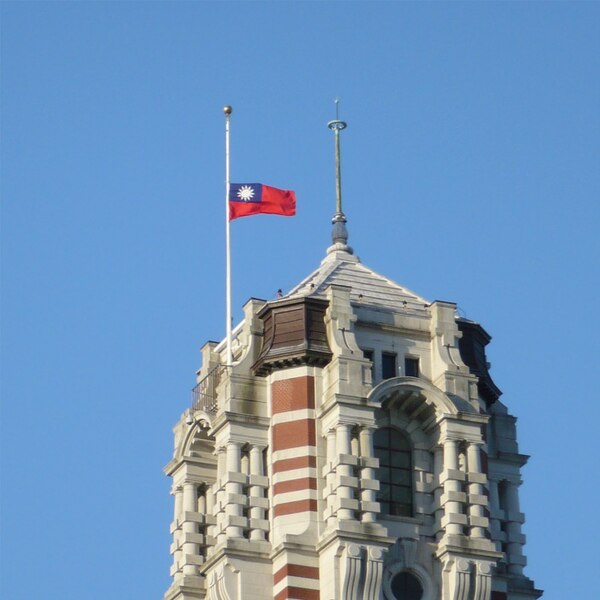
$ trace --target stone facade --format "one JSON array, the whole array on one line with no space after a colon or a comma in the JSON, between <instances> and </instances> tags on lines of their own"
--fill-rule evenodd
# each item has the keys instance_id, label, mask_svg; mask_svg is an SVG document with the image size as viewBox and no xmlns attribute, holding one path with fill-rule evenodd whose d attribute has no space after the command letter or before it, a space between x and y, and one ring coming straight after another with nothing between
<instances>
[{"instance_id":1,"label":"stone facade","mask_svg":"<svg viewBox=\"0 0 600 600\"><path fill-rule=\"evenodd\" d=\"M245 320L234 330L234 365L226 366L225 343L205 345L193 405L175 426L175 452L165 471L172 478L174 502L171 584L165 600L265 600L269 599L360 600L531 600L542 595L522 572L526 562L518 491L527 457L518 453L514 417L509 414L488 371L484 347L491 339L479 324L457 317L454 303L430 302L363 266L343 242L332 245L320 267L284 297L268 303L252 299L244 306Z\"/></svg>"}]
</instances>

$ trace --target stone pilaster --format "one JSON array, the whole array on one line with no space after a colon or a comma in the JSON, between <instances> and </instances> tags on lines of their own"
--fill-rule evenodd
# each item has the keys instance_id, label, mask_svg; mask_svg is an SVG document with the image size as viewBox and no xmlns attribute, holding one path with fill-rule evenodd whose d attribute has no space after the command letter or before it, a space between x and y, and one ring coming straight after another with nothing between
<instances>
[{"instance_id":1,"label":"stone pilaster","mask_svg":"<svg viewBox=\"0 0 600 600\"><path fill-rule=\"evenodd\" d=\"M354 474L354 468L358 463L357 458L352 454L351 445L351 433L352 427L347 424L339 424L336 429L336 447L338 458L338 463L336 469L336 474L335 485L337 489L337 499L336 514L338 521L351 520L355 520L355 512L358 508L358 503L354 496L354 491L357 487L358 483Z\"/></svg>"},{"instance_id":2,"label":"stone pilaster","mask_svg":"<svg viewBox=\"0 0 600 600\"><path fill-rule=\"evenodd\" d=\"M242 493L243 489L242 485L245 481L246 477L241 472L241 443L230 441L226 447L226 471L225 492L226 538L242 538L247 521L243 516L243 507L246 501Z\"/></svg>"},{"instance_id":3,"label":"stone pilaster","mask_svg":"<svg viewBox=\"0 0 600 600\"><path fill-rule=\"evenodd\" d=\"M183 489L181 485L173 486L172 494L174 497L174 518L171 527L171 532L173 536L173 542L171 546L171 552L173 556L173 562L170 573L176 582L183 576L182 567L182 558L183 554L182 549L182 523L183 501Z\"/></svg>"},{"instance_id":4,"label":"stone pilaster","mask_svg":"<svg viewBox=\"0 0 600 600\"><path fill-rule=\"evenodd\" d=\"M327 431L326 442L326 460L323 469L323 474L326 484L323 491L324 497L326 504L325 515L325 519L328 528L334 528L337 521L335 514L335 505L336 491L335 484L336 478L335 467L337 455L336 446L336 429L333 427Z\"/></svg>"},{"instance_id":5,"label":"stone pilaster","mask_svg":"<svg viewBox=\"0 0 600 600\"><path fill-rule=\"evenodd\" d=\"M487 476L481 472L480 444L470 443L467 448L468 476L468 493L469 515L470 537L482 539L486 537L485 532L489 525L489 521L485 514L485 508L488 502L485 492L484 486L487 481Z\"/></svg>"},{"instance_id":6,"label":"stone pilaster","mask_svg":"<svg viewBox=\"0 0 600 600\"><path fill-rule=\"evenodd\" d=\"M379 487L379 483L376 477L376 469L378 466L378 459L374 457L373 444L374 427L362 427L359 434L360 444L360 507L361 516L360 518L363 523L372 523L376 521L377 515L380 511L380 507L376 500L376 494Z\"/></svg>"},{"instance_id":7,"label":"stone pilaster","mask_svg":"<svg viewBox=\"0 0 600 600\"><path fill-rule=\"evenodd\" d=\"M183 519L182 523L183 543L183 566L182 570L184 575L198 575L198 567L202 562L198 553L197 504L197 491L198 487L196 483L187 481L183 485Z\"/></svg>"},{"instance_id":8,"label":"stone pilaster","mask_svg":"<svg viewBox=\"0 0 600 600\"><path fill-rule=\"evenodd\" d=\"M434 488L433 492L434 496L434 515L435 521L434 528L436 536L436 540L439 541L443 535L442 520L444 513L444 507L442 504L442 496L444 492L444 485L442 479L442 475L444 467L444 450L443 446L436 446L434 449Z\"/></svg>"},{"instance_id":9,"label":"stone pilaster","mask_svg":"<svg viewBox=\"0 0 600 600\"><path fill-rule=\"evenodd\" d=\"M523 546L525 539L521 532L522 524L524 520L524 516L520 511L518 492L518 485L512 481L508 481L505 488L506 498L506 524L507 552L508 572L513 575L522 576L524 567L526 564L526 559L523 553Z\"/></svg>"},{"instance_id":10,"label":"stone pilaster","mask_svg":"<svg viewBox=\"0 0 600 600\"><path fill-rule=\"evenodd\" d=\"M463 484L466 478L464 472L459 470L457 441L452 439L447 439L444 443L444 469L441 476L444 492L440 500L444 510L444 515L441 522L442 527L448 535L462 535L467 524L467 519L462 510L466 497L462 489Z\"/></svg>"},{"instance_id":11,"label":"stone pilaster","mask_svg":"<svg viewBox=\"0 0 600 600\"><path fill-rule=\"evenodd\" d=\"M266 511L268 508L268 500L266 496L268 488L268 478L264 475L263 456L264 447L253 445L250 449L249 499L250 535L250 540L257 540L261 541L265 540L269 527L268 520L266 520Z\"/></svg>"}]
</instances>

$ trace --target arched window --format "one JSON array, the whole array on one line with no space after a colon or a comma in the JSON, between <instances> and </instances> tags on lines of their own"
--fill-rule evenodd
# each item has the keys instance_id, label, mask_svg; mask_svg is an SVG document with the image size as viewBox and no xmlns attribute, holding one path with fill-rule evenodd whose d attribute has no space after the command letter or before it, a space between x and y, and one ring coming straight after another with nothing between
<instances>
[{"instance_id":1,"label":"arched window","mask_svg":"<svg viewBox=\"0 0 600 600\"><path fill-rule=\"evenodd\" d=\"M380 483L380 489L377 499L381 506L381 514L404 516L413 516L412 469L412 460L410 443L406 436L396 429L389 427L377 429L374 435L374 449L375 455L379 460L378 478Z\"/></svg>"}]
</instances>

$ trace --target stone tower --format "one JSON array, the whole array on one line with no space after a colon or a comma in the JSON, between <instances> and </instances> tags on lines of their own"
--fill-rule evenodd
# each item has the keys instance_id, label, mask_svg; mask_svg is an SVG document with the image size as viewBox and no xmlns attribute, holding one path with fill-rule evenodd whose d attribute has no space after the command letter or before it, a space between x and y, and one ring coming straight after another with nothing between
<instances>
[{"instance_id":1,"label":"stone tower","mask_svg":"<svg viewBox=\"0 0 600 600\"><path fill-rule=\"evenodd\" d=\"M339 121L333 121L338 161L338 202L333 221L333 241L319 267L284 296L273 301L250 299L244 307L244 319L233 332L233 364L227 365L225 342L205 344L192 403L175 427L175 454L164 470L172 479L174 503L171 584L165 600L284 600L533 600L542 594L522 572L526 563L518 492L526 457L518 452L514 418L499 399L501 393L490 377L484 348L491 338L478 323L458 317L453 303L425 299L364 266L349 247L341 201L339 169Z\"/></svg>"}]
</instances>

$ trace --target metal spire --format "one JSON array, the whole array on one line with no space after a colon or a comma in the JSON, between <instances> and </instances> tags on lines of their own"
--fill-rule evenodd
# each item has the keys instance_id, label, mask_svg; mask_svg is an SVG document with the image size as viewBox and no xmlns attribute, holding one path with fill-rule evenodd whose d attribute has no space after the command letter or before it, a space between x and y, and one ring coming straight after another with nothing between
<instances>
[{"instance_id":1,"label":"metal spire","mask_svg":"<svg viewBox=\"0 0 600 600\"><path fill-rule=\"evenodd\" d=\"M344 121L339 120L339 98L335 98L336 114L336 119L328 122L327 126L334 132L335 144L336 185L336 211L333 217L332 222L333 226L332 235L333 246L328 249L328 252L339 250L352 253L352 249L347 245L348 237L348 233L345 225L347 221L342 209L341 176L340 137L340 132L348 126Z\"/></svg>"}]
</instances>

